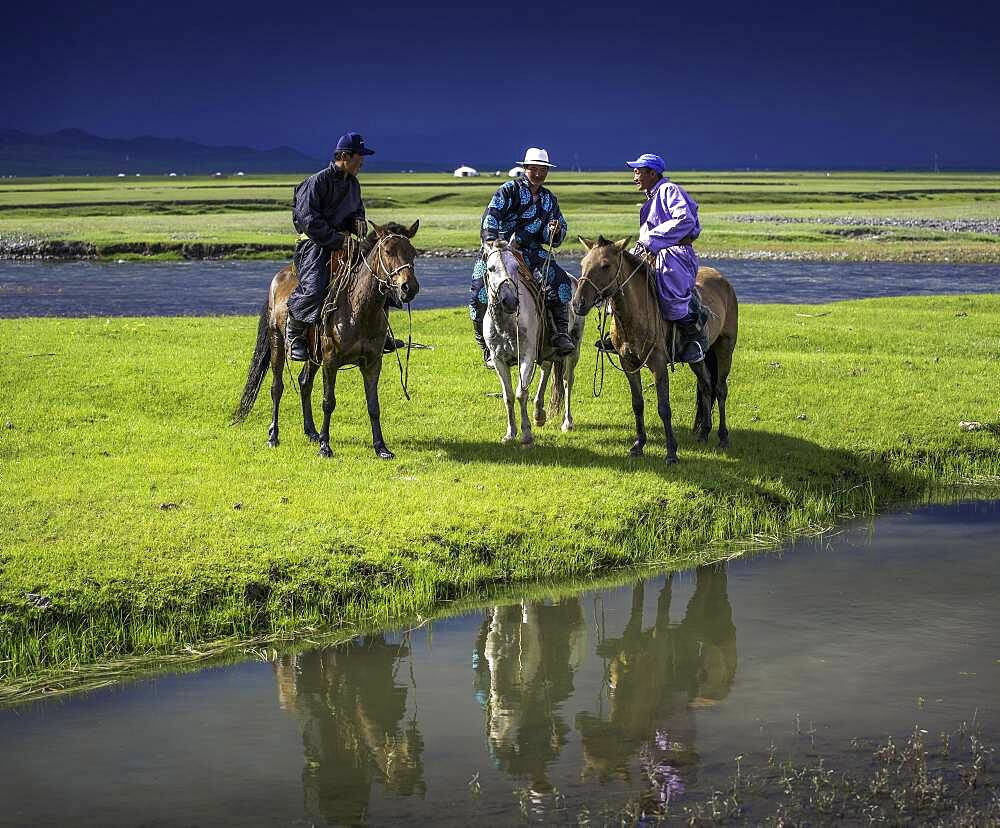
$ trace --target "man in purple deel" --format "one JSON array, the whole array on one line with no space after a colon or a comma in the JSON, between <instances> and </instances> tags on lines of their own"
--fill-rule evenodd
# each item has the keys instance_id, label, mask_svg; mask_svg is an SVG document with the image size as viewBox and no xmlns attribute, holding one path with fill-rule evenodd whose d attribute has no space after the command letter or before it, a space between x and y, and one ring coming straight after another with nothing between
<instances>
[{"instance_id":1,"label":"man in purple deel","mask_svg":"<svg viewBox=\"0 0 1000 828\"><path fill-rule=\"evenodd\" d=\"M700 260L692 245L701 232L697 203L683 188L664 177L665 163L660 156L645 152L635 160L626 163L632 170L635 186L645 192L647 200L640 210L640 226L638 243L634 251L641 255L647 252L653 256L660 313L664 319L673 322L681 335L682 343L674 358L677 362L696 363L702 361L708 348L707 339L700 325L697 310L692 307L692 294Z\"/></svg>"}]
</instances>

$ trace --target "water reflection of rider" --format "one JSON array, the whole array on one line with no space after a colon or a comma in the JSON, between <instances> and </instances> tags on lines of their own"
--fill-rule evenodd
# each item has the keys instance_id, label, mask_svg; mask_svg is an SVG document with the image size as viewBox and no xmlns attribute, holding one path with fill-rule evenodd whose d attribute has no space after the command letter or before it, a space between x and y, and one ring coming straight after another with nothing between
<instances>
[{"instance_id":1,"label":"water reflection of rider","mask_svg":"<svg viewBox=\"0 0 1000 828\"><path fill-rule=\"evenodd\" d=\"M719 701L727 696L736 671L736 642L724 564L697 568L695 591L688 604L686 615L679 625L669 624L673 577L668 575L658 598L654 626L643 630L644 584L640 582L633 587L631 613L620 638L601 640L596 651L608 661L608 717L581 712L575 722L581 734L585 763L583 777L630 780L629 762L638 750L641 771L648 780L647 806L663 805L693 782L698 759L694 744L694 721L689 709Z\"/></svg>"},{"instance_id":2,"label":"water reflection of rider","mask_svg":"<svg viewBox=\"0 0 1000 828\"><path fill-rule=\"evenodd\" d=\"M399 795L423 794L425 790L422 761L423 741L415 719L403 724L408 690L396 682L397 660L409 656L407 645L387 643L381 634L356 639L348 644L282 658L276 666L281 706L295 711L301 720L305 755L303 775L306 812L334 825L365 823L373 782Z\"/></svg>"},{"instance_id":3,"label":"water reflection of rider","mask_svg":"<svg viewBox=\"0 0 1000 828\"><path fill-rule=\"evenodd\" d=\"M550 603L535 602L495 608L486 614L477 642L474 664L476 671L476 694L484 711L486 733L491 754L497 766L516 778L527 779L533 792L542 793L552 789L547 777L547 768L558 756L564 744L569 728L561 714L560 705L573 693L573 674L582 659L585 638L582 609L578 598L572 598Z\"/></svg>"}]
</instances>

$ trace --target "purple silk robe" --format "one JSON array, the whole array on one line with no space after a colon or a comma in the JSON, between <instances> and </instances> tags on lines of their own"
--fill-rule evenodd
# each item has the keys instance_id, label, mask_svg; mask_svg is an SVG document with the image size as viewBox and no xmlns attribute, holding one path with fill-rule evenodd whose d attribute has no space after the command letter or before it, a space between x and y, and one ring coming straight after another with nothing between
<instances>
[{"instance_id":1,"label":"purple silk robe","mask_svg":"<svg viewBox=\"0 0 1000 828\"><path fill-rule=\"evenodd\" d=\"M683 188L664 178L657 182L640 212L639 243L655 255L658 295L661 315L668 320L679 320L688 314L691 295L699 265L699 259L690 243L701 233L697 203Z\"/></svg>"}]
</instances>

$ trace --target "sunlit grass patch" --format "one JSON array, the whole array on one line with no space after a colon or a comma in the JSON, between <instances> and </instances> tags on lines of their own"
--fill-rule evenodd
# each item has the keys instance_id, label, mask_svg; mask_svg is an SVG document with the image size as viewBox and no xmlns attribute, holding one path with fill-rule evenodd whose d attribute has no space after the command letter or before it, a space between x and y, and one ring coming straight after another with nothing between
<instances>
[{"instance_id":1,"label":"sunlit grass patch","mask_svg":"<svg viewBox=\"0 0 1000 828\"><path fill-rule=\"evenodd\" d=\"M633 565L687 566L875 510L938 485L1000 477L1000 445L994 429L961 430L959 421L999 422L1000 296L954 296L836 303L822 306L744 306L729 403L732 450L692 441L694 382L686 368L671 375L681 465L665 466L662 432L649 406L647 457L627 459L633 424L625 382L611 373L598 400L591 395L595 354L588 348L578 369L574 433L541 427L531 452L498 444L505 427L495 375L482 370L463 309L416 312L414 338L434 348L413 353L410 403L404 400L391 357L383 367L383 426L396 462L375 460L357 372L342 373L330 436L335 458L324 461L303 435L294 383L286 381L280 447L266 448L269 397L265 386L253 415L238 429L226 424L240 394L255 331L252 318L37 319L0 321L8 352L0 382L0 671L3 681L220 638L247 639L278 631L428 614L443 602L498 584L585 577Z\"/></svg>"}]
</instances>

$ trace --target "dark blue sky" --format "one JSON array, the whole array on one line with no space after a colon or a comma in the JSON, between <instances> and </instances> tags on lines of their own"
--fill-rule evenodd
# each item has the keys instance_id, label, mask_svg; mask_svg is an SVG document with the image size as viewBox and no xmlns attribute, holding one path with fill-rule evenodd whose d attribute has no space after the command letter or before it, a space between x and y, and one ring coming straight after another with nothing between
<instances>
[{"instance_id":1,"label":"dark blue sky","mask_svg":"<svg viewBox=\"0 0 1000 828\"><path fill-rule=\"evenodd\" d=\"M368 2L353 10L343 4L234 2L74 3L20 4L5 14L0 126L40 133L73 126L107 137L161 136L265 148L286 144L325 159L337 135L349 128L363 131L382 165L394 169L416 160L501 166L515 160L527 144L545 146L562 167L608 168L643 151L660 152L671 167L930 167L936 152L942 167L1000 167L1000 3L731 3L479 4Z\"/></svg>"}]
</instances>

